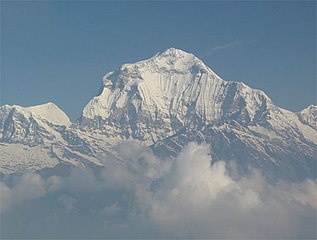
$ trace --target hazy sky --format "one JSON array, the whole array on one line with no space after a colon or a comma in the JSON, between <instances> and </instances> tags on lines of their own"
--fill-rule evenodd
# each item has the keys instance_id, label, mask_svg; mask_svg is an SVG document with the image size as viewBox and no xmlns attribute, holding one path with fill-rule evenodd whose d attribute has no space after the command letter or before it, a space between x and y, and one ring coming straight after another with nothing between
<instances>
[{"instance_id":1,"label":"hazy sky","mask_svg":"<svg viewBox=\"0 0 317 240\"><path fill-rule=\"evenodd\" d=\"M178 2L161 1L157 2L131 1L122 2L102 1L46 1L26 2L22 1L12 2L1 1L1 104L15 104L26 106L52 101L62 108L73 120L80 116L82 108L99 90L102 76L108 71L118 67L123 63L132 62L148 58L158 52L170 47L179 48L195 54L225 80L242 81L254 88L263 89L278 106L296 111L316 102L316 1L275 1L266 2L236 1L216 2L212 1Z\"/></svg>"}]
</instances>

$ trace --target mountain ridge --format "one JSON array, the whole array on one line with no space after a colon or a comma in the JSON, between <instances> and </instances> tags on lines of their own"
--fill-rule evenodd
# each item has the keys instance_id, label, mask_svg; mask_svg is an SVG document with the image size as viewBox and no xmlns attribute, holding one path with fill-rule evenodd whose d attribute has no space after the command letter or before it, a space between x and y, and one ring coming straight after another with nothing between
<instances>
[{"instance_id":1,"label":"mountain ridge","mask_svg":"<svg viewBox=\"0 0 317 240\"><path fill-rule=\"evenodd\" d=\"M115 147L120 141L134 141L138 144L150 146L156 155L162 158L176 156L179 151L191 141L209 143L213 159L237 162L242 171L246 171L251 166L264 169L267 175L291 179L302 179L306 177L315 177L317 136L316 118L317 114L317 106L312 105L296 113L277 107L263 91L251 88L243 83L223 80L194 55L175 48L171 48L161 52L150 58L136 63L124 64L119 68L106 74L102 79L101 93L91 99L84 109L81 117L72 124L65 113L52 103L25 108L17 106L1 106L0 123L1 172L11 173L19 170L46 167L50 168L60 163L74 165L90 165L103 166L101 156L107 154L117 159ZM22 167L17 160L26 153L30 154L30 161L23 162ZM48 164L35 158L36 154L47 160ZM15 153L12 152L14 148L21 149Z\"/></svg>"}]
</instances>

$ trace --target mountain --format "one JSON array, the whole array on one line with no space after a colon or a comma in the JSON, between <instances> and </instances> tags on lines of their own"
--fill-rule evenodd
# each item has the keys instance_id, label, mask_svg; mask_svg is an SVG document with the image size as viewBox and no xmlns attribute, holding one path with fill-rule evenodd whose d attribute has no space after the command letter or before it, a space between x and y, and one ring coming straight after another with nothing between
<instances>
[{"instance_id":1,"label":"mountain","mask_svg":"<svg viewBox=\"0 0 317 240\"><path fill-rule=\"evenodd\" d=\"M48 103L40 105L29 107L23 107L15 105L11 106L7 105L1 106L0 131L1 129L1 140L4 142L12 142L28 144L37 143L41 143L47 140L51 140L55 137L53 129L55 130L61 126L68 127L72 124L71 123L67 115L53 103Z\"/></svg>"},{"instance_id":2,"label":"mountain","mask_svg":"<svg viewBox=\"0 0 317 240\"><path fill-rule=\"evenodd\" d=\"M89 102L83 110L81 117L71 125L66 115L55 106L50 109L45 105L27 108L5 106L1 108L0 122L1 142L6 144L4 149L8 149L10 144L20 144L32 147L45 146L50 149L51 159L72 164L88 164L102 165L101 155L106 154L116 156L115 145L121 141L133 141L137 144L150 146L159 157L174 157L189 141L206 142L211 145L211 152L214 159L236 162L238 170L245 172L251 167L261 168L271 178L302 179L306 177L316 177L316 148L317 144L316 113L316 106L311 106L297 114L277 107L264 92L249 87L243 83L223 80L194 55L175 48L170 48L146 60L131 64L124 64L118 69L110 72L103 77L100 93ZM58 146L59 151L54 150Z\"/></svg>"},{"instance_id":3,"label":"mountain","mask_svg":"<svg viewBox=\"0 0 317 240\"><path fill-rule=\"evenodd\" d=\"M187 53L181 50L170 48L147 60L131 64L122 65L119 70L110 72L103 77L103 85L100 94L92 99L84 109L78 125L82 130L96 130L110 136L120 136L124 138L132 138L151 143L161 140L185 129L194 129L199 130L209 124L219 124L226 121L237 121L242 124L254 124L262 120L264 115L268 115L268 108L273 112L278 111L269 98L261 91L252 89L242 83L224 81L200 60L192 54Z\"/></svg>"},{"instance_id":4,"label":"mountain","mask_svg":"<svg viewBox=\"0 0 317 240\"><path fill-rule=\"evenodd\" d=\"M101 165L96 158L91 157L91 151L88 142L82 138L78 136L77 131L71 128L71 123L67 115L53 103L47 103L42 105L27 107L23 107L15 105L11 106L7 105L1 106L0 111L0 172L5 173L11 173L29 170L39 170L45 168L52 168L61 163L65 163L73 165L80 165L82 162L87 163L91 162L96 165Z\"/></svg>"}]
</instances>

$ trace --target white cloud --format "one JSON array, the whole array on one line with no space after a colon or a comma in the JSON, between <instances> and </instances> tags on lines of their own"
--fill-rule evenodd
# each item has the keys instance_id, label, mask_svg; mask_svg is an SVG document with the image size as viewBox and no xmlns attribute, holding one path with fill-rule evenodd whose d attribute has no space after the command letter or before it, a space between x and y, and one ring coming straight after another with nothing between
<instances>
[{"instance_id":1,"label":"white cloud","mask_svg":"<svg viewBox=\"0 0 317 240\"><path fill-rule=\"evenodd\" d=\"M274 185L267 183L258 170L253 170L251 175L230 177L226 169L226 165L224 161L211 162L210 146L192 143L182 150L175 160L170 159L162 160L153 155L149 149L133 144L121 143L116 150L122 161L105 158L106 168L100 172L89 169L72 169L70 176L44 178L36 174L25 174L13 187L1 182L1 205L3 212L2 227L8 231L5 237L15 237L19 234L30 238L34 236L71 238L78 236L82 238L110 237L119 238L173 238L177 237L188 238L262 238L270 239L277 238L316 238L316 180L309 179L299 183L280 182ZM21 212L31 221L21 223ZM20 222L23 227L18 231L16 225ZM54 219L54 221L41 221L41 219ZM45 224L49 224L50 232Z\"/></svg>"}]
</instances>

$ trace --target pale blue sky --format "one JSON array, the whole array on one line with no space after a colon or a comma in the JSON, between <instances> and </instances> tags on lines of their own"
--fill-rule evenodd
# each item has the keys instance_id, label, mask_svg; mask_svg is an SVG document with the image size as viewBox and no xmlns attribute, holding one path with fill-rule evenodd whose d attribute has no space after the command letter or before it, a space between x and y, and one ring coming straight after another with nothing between
<instances>
[{"instance_id":1,"label":"pale blue sky","mask_svg":"<svg viewBox=\"0 0 317 240\"><path fill-rule=\"evenodd\" d=\"M1 104L17 104L25 106L52 101L62 108L73 120L80 116L82 108L99 91L102 75L126 62L133 62L148 58L160 51L170 47L179 48L195 54L225 80L241 81L255 88L264 90L278 106L296 111L316 102L316 1L272 1L268 2L234 1L219 2L211 1L150 2L138 1L129 2L99 1L65 1L11 2L1 1Z\"/></svg>"}]
</instances>

